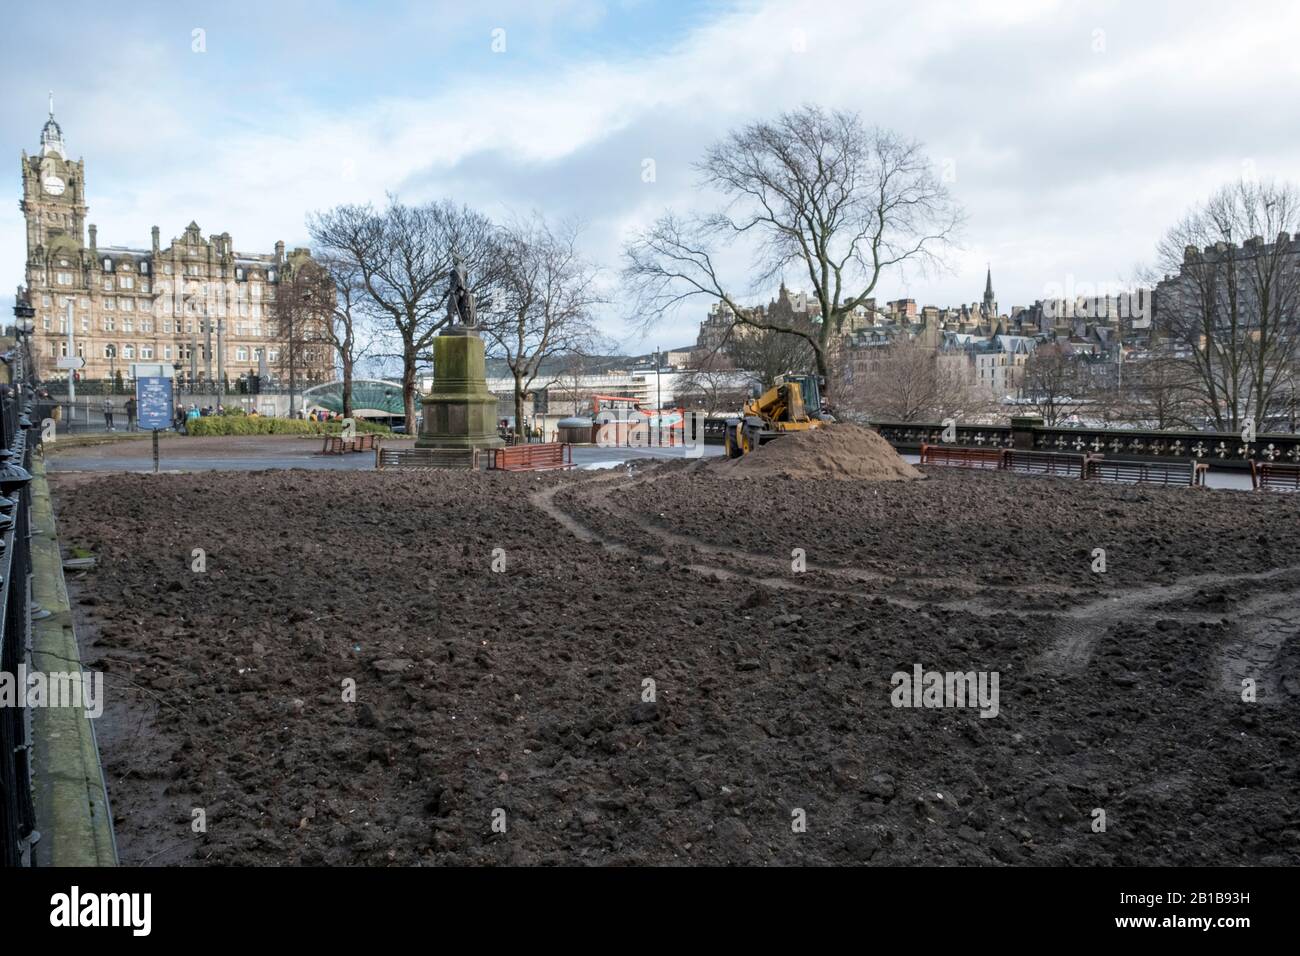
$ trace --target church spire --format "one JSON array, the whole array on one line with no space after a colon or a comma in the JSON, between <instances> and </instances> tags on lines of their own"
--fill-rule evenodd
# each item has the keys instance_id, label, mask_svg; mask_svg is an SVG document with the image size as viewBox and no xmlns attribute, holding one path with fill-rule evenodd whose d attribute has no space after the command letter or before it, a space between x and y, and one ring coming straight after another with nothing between
<instances>
[{"instance_id":1,"label":"church spire","mask_svg":"<svg viewBox=\"0 0 1300 956\"><path fill-rule=\"evenodd\" d=\"M992 318L996 318L997 312L997 306L992 285L991 276L991 264L986 274L986 285L983 297L982 306L982 310L985 315Z\"/></svg>"}]
</instances>

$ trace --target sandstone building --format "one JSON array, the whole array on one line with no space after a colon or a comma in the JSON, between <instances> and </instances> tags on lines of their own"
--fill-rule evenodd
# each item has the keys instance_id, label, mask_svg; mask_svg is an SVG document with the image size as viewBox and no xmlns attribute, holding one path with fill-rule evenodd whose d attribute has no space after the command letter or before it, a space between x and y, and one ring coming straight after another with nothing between
<instances>
[{"instance_id":1,"label":"sandstone building","mask_svg":"<svg viewBox=\"0 0 1300 956\"><path fill-rule=\"evenodd\" d=\"M286 256L283 242L277 242L273 254L236 252L229 232L204 237L194 221L165 247L155 225L149 250L99 244L96 225L86 225L87 199L84 160L71 161L51 104L38 155L21 154L22 209L26 222L26 287L17 294L35 310L32 350L38 376L47 381L67 378L69 373L56 365L69 352L68 305L72 305L72 348L85 362L81 379L129 378L133 363L171 365L180 385L226 385L230 389L254 376L279 376L287 334L274 314L278 283L311 259L308 250L298 248ZM322 315L294 319L301 327L293 329L297 381L303 385L333 379L333 354L324 343Z\"/></svg>"}]
</instances>

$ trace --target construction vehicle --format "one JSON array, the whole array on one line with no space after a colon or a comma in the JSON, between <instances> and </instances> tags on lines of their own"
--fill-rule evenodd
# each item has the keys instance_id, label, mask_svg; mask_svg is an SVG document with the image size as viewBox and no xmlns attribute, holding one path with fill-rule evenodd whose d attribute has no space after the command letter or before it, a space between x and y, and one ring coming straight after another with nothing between
<instances>
[{"instance_id":1,"label":"construction vehicle","mask_svg":"<svg viewBox=\"0 0 1300 956\"><path fill-rule=\"evenodd\" d=\"M728 419L725 432L725 446L727 457L738 458L785 434L819 428L835 421L821 401L818 376L803 374L786 374L779 377L772 388L761 394L756 394L745 403L740 416Z\"/></svg>"}]
</instances>

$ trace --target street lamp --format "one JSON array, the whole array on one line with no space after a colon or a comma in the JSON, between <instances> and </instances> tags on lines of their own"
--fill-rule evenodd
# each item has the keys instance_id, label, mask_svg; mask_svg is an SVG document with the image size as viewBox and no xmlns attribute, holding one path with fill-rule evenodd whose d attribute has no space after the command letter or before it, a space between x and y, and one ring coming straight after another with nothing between
<instances>
[{"instance_id":1,"label":"street lamp","mask_svg":"<svg viewBox=\"0 0 1300 956\"><path fill-rule=\"evenodd\" d=\"M115 362L117 350L115 345L110 344L104 348L110 361L110 383L109 390L111 394L115 392L116 383L115 378Z\"/></svg>"}]
</instances>

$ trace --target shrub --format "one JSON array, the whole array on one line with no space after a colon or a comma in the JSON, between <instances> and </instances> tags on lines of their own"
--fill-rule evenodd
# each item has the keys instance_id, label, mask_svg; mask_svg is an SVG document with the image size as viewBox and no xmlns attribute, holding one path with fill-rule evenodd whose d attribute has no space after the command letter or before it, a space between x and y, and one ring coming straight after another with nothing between
<instances>
[{"instance_id":1,"label":"shrub","mask_svg":"<svg viewBox=\"0 0 1300 956\"><path fill-rule=\"evenodd\" d=\"M187 420L187 434L199 437L266 435L315 435L338 434L343 430L340 422L317 422L264 416L220 415ZM358 433L390 434L392 430L385 426L357 420L356 427Z\"/></svg>"}]
</instances>

